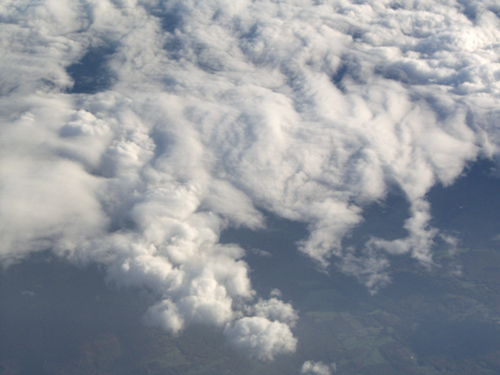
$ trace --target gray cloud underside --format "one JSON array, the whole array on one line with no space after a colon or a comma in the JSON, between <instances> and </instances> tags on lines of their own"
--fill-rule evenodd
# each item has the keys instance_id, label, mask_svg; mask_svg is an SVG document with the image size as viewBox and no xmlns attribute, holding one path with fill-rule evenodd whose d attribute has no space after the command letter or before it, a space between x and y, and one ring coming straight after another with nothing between
<instances>
[{"instance_id":1,"label":"gray cloud underside","mask_svg":"<svg viewBox=\"0 0 500 375\"><path fill-rule=\"evenodd\" d=\"M500 8L495 1L256 1L136 1L130 0L32 1L5 1L0 7L2 56L0 73L1 159L1 261L8 265L32 252L48 248L75 261L106 264L109 280L117 285L146 287L159 298L144 317L146 323L177 332L187 324L201 322L222 326L229 342L262 360L295 350L296 341L291 332L296 316L292 307L276 298L256 302L242 248L217 243L223 228L244 226L255 229L265 227L261 208L288 219L308 223L310 234L299 246L323 268L334 258L345 272L355 275L373 291L389 281L387 254L408 254L425 264L432 264L432 248L439 229L429 227L430 208L425 195L434 184L451 184L467 164L479 157L496 157L499 143ZM404 224L410 236L393 241L372 237L361 254L341 247L341 239L363 221L362 206L383 199L393 185L404 192L410 205L410 217ZM79 72L87 81L73 83L70 73ZM92 60L106 52L100 61Z\"/></svg>"}]
</instances>

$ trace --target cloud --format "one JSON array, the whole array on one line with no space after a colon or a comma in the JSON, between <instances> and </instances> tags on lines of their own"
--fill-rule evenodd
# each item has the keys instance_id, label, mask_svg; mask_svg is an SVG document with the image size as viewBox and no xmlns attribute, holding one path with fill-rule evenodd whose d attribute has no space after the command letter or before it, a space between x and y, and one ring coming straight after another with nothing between
<instances>
[{"instance_id":1,"label":"cloud","mask_svg":"<svg viewBox=\"0 0 500 375\"><path fill-rule=\"evenodd\" d=\"M286 323L290 326L293 327L297 321L298 317L291 304L285 303L275 297L281 296L274 290L270 293L273 297L268 300L264 300L260 299L253 307L253 315L258 317L262 317L267 318L273 321L278 321Z\"/></svg>"},{"instance_id":2,"label":"cloud","mask_svg":"<svg viewBox=\"0 0 500 375\"><path fill-rule=\"evenodd\" d=\"M224 334L230 343L236 348L261 360L272 360L276 354L290 353L295 351L297 342L287 325L277 321L270 321L261 317L245 317L236 321L233 326L227 326L224 330Z\"/></svg>"},{"instance_id":3,"label":"cloud","mask_svg":"<svg viewBox=\"0 0 500 375\"><path fill-rule=\"evenodd\" d=\"M302 366L301 370L301 374L325 375L330 375L333 373L332 372L336 371L336 364L327 365L320 361L318 362L310 361L306 361Z\"/></svg>"},{"instance_id":4,"label":"cloud","mask_svg":"<svg viewBox=\"0 0 500 375\"><path fill-rule=\"evenodd\" d=\"M364 249L362 256L356 256L354 253L354 249L348 249L342 259L339 265L342 272L354 276L367 287L369 291L372 295L377 293L380 288L386 286L391 280L388 270L390 264L384 253L371 249Z\"/></svg>"},{"instance_id":5,"label":"cloud","mask_svg":"<svg viewBox=\"0 0 500 375\"><path fill-rule=\"evenodd\" d=\"M269 258L273 257L271 256L273 255L269 252L261 249L255 248L254 248L250 250L252 251L251 252L260 257Z\"/></svg>"},{"instance_id":6,"label":"cloud","mask_svg":"<svg viewBox=\"0 0 500 375\"><path fill-rule=\"evenodd\" d=\"M147 312L145 322L175 332L192 323L206 323L223 327L229 341L265 360L294 350L296 341L290 330L297 318L292 307L273 296L268 300L259 299L252 287L244 251L236 245L221 245L218 237L225 228L243 226L253 229L265 227L263 209L281 217L307 224L310 234L297 247L325 269L332 261L375 291L390 281L389 255L408 255L432 267L432 249L440 228L433 228L426 194L434 184L451 185L467 165L480 157L498 158L499 82L498 44L500 40L498 6L492 1L458 3L443 1L350 2L341 0L272 2L268 1L85 0L81 2L45 0L34 4L28 1L5 2L0 9L2 34L0 120L2 124L0 216L5 218L0 227L0 259L5 266L19 260L31 252L49 249L73 261L104 264L109 282L120 286L147 288L158 300ZM341 240L363 221L363 207L383 200L394 186L403 192L410 205L409 219L403 224L409 237L389 241L377 234L358 250L344 248ZM75 66L96 64L78 75ZM90 59L101 51L107 51L101 62Z\"/></svg>"}]
</instances>

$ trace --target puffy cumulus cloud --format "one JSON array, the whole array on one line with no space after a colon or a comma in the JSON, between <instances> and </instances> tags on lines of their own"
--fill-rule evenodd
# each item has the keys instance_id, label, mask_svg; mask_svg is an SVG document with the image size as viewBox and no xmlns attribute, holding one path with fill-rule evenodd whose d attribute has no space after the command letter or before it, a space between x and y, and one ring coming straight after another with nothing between
<instances>
[{"instance_id":1,"label":"puffy cumulus cloud","mask_svg":"<svg viewBox=\"0 0 500 375\"><path fill-rule=\"evenodd\" d=\"M97 193L101 186L101 181L95 176L86 172L84 165L72 161L70 157L61 157L65 150L58 147L58 129L74 111L67 100L48 95L47 97L34 96L24 100L4 98L0 104L2 127L2 138L0 174L2 182L0 211L1 217L0 231L2 238L0 249L2 261L8 264L29 252L54 246L60 251L72 250L76 244L85 239L100 234L103 228L107 226L108 220L97 197ZM82 151L88 159L96 159L94 150ZM87 125L90 129L101 125L89 121ZM98 150L103 147L96 142L91 146ZM78 144L73 150L80 149L84 145Z\"/></svg>"},{"instance_id":2,"label":"puffy cumulus cloud","mask_svg":"<svg viewBox=\"0 0 500 375\"><path fill-rule=\"evenodd\" d=\"M388 255L409 255L432 266L432 248L440 229L430 227L431 211L425 195L434 184L450 185L467 164L481 157L498 158L499 133L499 9L494 1L331 0L315 1L138 0L4 1L0 7L2 56L0 61L1 189L0 259L4 265L21 259L30 252L48 249L75 261L102 263L106 267L109 281L124 287L145 287L158 299L144 318L146 323L177 332L187 324L203 322L222 326L229 341L263 359L294 350L296 342L290 330L297 318L292 307L273 296L267 301L255 299L243 250L236 245L219 245L219 235L224 228L242 226L254 229L266 226L261 207L283 218L307 223L311 235L297 245L323 268L333 262L375 291L390 280ZM344 249L342 238L363 221L363 206L384 199L392 186L403 191L410 205L410 217L404 224L408 237L389 241L377 234L360 249Z\"/></svg>"},{"instance_id":3,"label":"puffy cumulus cloud","mask_svg":"<svg viewBox=\"0 0 500 375\"><path fill-rule=\"evenodd\" d=\"M224 330L224 334L230 343L240 350L260 360L272 360L276 354L290 353L295 351L297 342L292 333L288 325L277 321L273 321L260 317L245 317L238 320L232 325L228 325Z\"/></svg>"},{"instance_id":4,"label":"puffy cumulus cloud","mask_svg":"<svg viewBox=\"0 0 500 375\"><path fill-rule=\"evenodd\" d=\"M273 290L271 294L273 297L268 300L264 300L260 299L252 308L255 316L267 318L274 321L278 321L286 323L290 326L294 326L298 317L291 304L282 302L282 301L273 296L277 295L279 297L281 296L276 294L276 290Z\"/></svg>"},{"instance_id":5,"label":"puffy cumulus cloud","mask_svg":"<svg viewBox=\"0 0 500 375\"><path fill-rule=\"evenodd\" d=\"M301 374L322 375L330 375L333 373L332 372L336 371L336 364L327 365L321 362L307 361L305 361L301 369Z\"/></svg>"}]
</instances>

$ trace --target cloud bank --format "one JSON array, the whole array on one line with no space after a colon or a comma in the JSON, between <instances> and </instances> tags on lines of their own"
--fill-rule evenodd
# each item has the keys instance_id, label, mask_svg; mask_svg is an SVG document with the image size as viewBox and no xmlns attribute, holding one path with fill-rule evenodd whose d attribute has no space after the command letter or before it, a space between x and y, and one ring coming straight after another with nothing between
<instances>
[{"instance_id":1,"label":"cloud bank","mask_svg":"<svg viewBox=\"0 0 500 375\"><path fill-rule=\"evenodd\" d=\"M434 184L451 185L467 164L480 157L495 158L499 151L500 7L493 1L330 0L318 1L131 0L29 1L5 1L0 7L1 32L0 109L1 132L0 259L7 266L32 252L48 249L71 260L104 264L110 282L120 286L148 288L158 298L143 320L176 333L192 322L222 326L229 342L263 360L295 350L296 342L291 330L296 319L292 306L274 298L256 301L243 251L239 246L219 244L220 231L230 227L265 228L263 208L283 218L307 223L310 234L298 247L323 268L335 261L344 272L355 275L373 292L388 282L389 255L407 254L427 265L432 265L432 248L440 229L430 227L430 207L425 195ZM361 249L343 249L342 238L363 221L363 206L384 199L392 187L403 191L410 205L410 217L404 224L408 237L391 241L374 237Z\"/></svg>"}]
</instances>

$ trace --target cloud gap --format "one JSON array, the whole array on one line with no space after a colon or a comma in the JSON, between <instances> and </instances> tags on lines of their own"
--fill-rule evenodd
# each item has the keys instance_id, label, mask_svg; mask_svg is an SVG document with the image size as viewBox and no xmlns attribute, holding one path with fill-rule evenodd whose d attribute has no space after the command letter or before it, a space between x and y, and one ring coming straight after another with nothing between
<instances>
[{"instance_id":1,"label":"cloud gap","mask_svg":"<svg viewBox=\"0 0 500 375\"><path fill-rule=\"evenodd\" d=\"M103 46L99 47L91 47L79 61L68 66L66 70L68 74L74 82L72 87L68 91L69 94L94 94L108 90L111 88L116 79L111 69L109 68L108 63L114 53L116 48L112 46Z\"/></svg>"}]
</instances>

